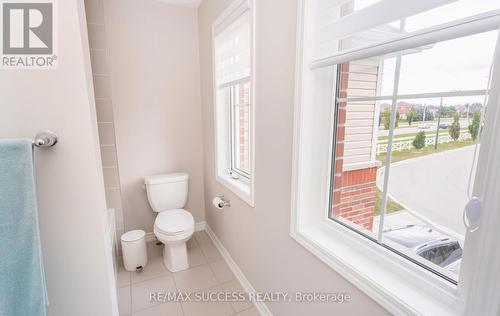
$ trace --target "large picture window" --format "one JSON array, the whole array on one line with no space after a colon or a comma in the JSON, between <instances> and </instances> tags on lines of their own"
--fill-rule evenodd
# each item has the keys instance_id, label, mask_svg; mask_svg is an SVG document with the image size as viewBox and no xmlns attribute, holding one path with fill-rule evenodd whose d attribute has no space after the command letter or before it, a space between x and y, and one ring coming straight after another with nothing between
<instances>
[{"instance_id":1,"label":"large picture window","mask_svg":"<svg viewBox=\"0 0 500 316\"><path fill-rule=\"evenodd\" d=\"M499 199L488 192L496 182L486 170L496 170L500 154L494 154L498 128L499 50L500 2L485 0L431 0L413 1L373 0L319 1L302 0L297 71L297 93L295 113L294 174L291 234L294 239L396 314L427 314L454 315L495 308L470 290L486 291L488 279L486 270L479 269L485 256L499 264L489 255L495 244L493 231L500 223L494 211ZM469 217L471 205L490 221Z\"/></svg>"},{"instance_id":2,"label":"large picture window","mask_svg":"<svg viewBox=\"0 0 500 316\"><path fill-rule=\"evenodd\" d=\"M332 211L330 217L454 283L458 282L465 232L461 214L469 198L475 171L475 152L479 142L489 86L489 77L498 31L491 31L379 56L345 62L336 66L339 80L336 97L336 121L334 161L331 196ZM459 56L451 57L458 50Z\"/></svg>"}]
</instances>

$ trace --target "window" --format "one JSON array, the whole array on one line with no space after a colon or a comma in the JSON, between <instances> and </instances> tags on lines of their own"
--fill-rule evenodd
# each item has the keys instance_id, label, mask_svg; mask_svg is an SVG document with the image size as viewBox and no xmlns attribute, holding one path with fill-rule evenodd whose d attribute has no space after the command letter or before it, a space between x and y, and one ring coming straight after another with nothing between
<instances>
[{"instance_id":1,"label":"window","mask_svg":"<svg viewBox=\"0 0 500 316\"><path fill-rule=\"evenodd\" d=\"M303 0L300 21L295 129L294 176L291 236L395 314L461 314L465 311L485 311L485 300L472 292L472 288L484 293L489 283L487 271L474 270L481 264L479 253L489 256L495 241L485 237L500 224L500 216L493 215L498 198L486 193L495 180L484 173L500 166L499 152L493 153L490 146L495 142L499 82L494 79L500 74L497 41L500 18L499 3L486 0L366 1L319 1ZM463 208L473 196L481 196L482 216L495 217L497 222L482 221L479 234L464 226ZM437 11L443 17L444 23L435 16ZM480 281L477 275L483 273L485 278Z\"/></svg>"},{"instance_id":2,"label":"window","mask_svg":"<svg viewBox=\"0 0 500 316\"><path fill-rule=\"evenodd\" d=\"M378 56L345 62L336 66L339 80L337 87L334 171L331 200L332 207L331 218L400 254L455 284L458 280L461 257L449 263L449 267L438 265L442 260L439 246L452 241L463 245L465 238L465 228L462 222L463 209L468 200L468 188L473 186L475 160L474 156L475 146L479 144L481 120L485 112L490 73L498 32L490 31ZM419 254L419 248L431 246L434 255L428 258ZM477 125L472 126L473 116L477 116ZM421 138L421 144L414 142L418 134ZM461 55L451 58L459 50Z\"/></svg>"},{"instance_id":3,"label":"window","mask_svg":"<svg viewBox=\"0 0 500 316\"><path fill-rule=\"evenodd\" d=\"M227 187L249 204L253 205L253 97L252 74L252 12L248 1L239 0L232 3L213 24L215 120L216 138L216 177L218 181Z\"/></svg>"}]
</instances>

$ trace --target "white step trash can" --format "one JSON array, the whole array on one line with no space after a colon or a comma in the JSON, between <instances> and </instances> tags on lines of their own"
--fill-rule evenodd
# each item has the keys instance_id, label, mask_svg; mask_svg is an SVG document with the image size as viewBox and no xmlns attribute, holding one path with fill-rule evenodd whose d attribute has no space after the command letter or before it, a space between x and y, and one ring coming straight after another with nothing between
<instances>
[{"instance_id":1,"label":"white step trash can","mask_svg":"<svg viewBox=\"0 0 500 316\"><path fill-rule=\"evenodd\" d=\"M124 233L121 237L121 241L123 260L124 266L127 271L141 271L147 264L146 234L143 230L134 230Z\"/></svg>"}]
</instances>

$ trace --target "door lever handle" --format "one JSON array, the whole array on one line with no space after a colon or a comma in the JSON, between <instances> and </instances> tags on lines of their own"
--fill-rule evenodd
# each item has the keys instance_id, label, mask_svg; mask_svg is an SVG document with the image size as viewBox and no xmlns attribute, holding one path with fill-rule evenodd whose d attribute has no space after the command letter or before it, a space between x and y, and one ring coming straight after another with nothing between
<instances>
[{"instance_id":1,"label":"door lever handle","mask_svg":"<svg viewBox=\"0 0 500 316\"><path fill-rule=\"evenodd\" d=\"M481 212L481 202L478 197L473 196L466 205L464 209L463 216L463 221L464 225L469 232L473 232L478 229L480 220Z\"/></svg>"}]
</instances>

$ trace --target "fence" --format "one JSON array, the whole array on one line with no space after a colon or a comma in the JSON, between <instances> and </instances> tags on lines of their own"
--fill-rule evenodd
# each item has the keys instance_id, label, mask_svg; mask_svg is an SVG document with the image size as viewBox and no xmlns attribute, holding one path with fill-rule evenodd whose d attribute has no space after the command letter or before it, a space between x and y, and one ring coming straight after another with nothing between
<instances>
[{"instance_id":1,"label":"fence","mask_svg":"<svg viewBox=\"0 0 500 316\"><path fill-rule=\"evenodd\" d=\"M394 139L392 146L392 151L398 151L409 150L413 148L413 138L409 137L404 137L406 138ZM387 148L388 146L387 141L383 141L385 142L378 143L376 147L376 154L378 155L387 152ZM447 143L453 141L450 135L443 135L438 137L438 144ZM467 132L465 133L461 133L457 141L462 141L471 139L471 134ZM435 137L431 136L427 136L425 142L425 146L435 145Z\"/></svg>"}]
</instances>

